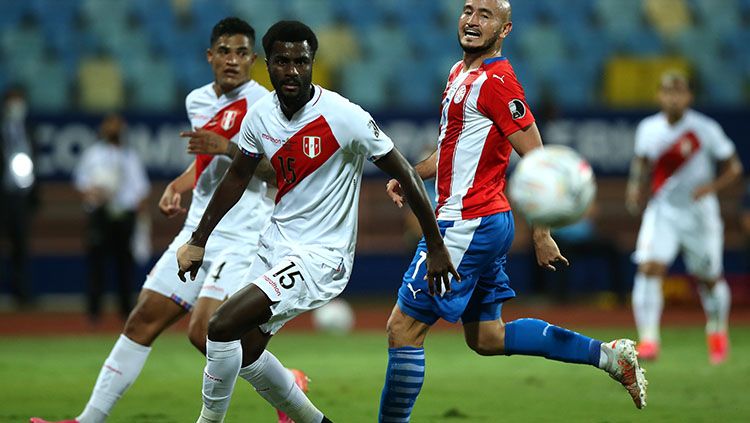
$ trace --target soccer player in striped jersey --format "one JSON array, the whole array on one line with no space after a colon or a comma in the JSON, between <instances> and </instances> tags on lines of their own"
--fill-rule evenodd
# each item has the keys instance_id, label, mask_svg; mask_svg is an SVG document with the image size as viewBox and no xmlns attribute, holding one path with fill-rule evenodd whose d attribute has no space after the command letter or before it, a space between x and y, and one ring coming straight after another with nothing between
<instances>
[{"instance_id":1,"label":"soccer player in striped jersey","mask_svg":"<svg viewBox=\"0 0 750 423\"><path fill-rule=\"evenodd\" d=\"M723 226L716 192L739 180L743 170L733 144L716 121L690 108L693 97L688 77L680 72L669 71L662 76L658 96L662 111L644 119L636 129L635 156L632 162L626 207L634 214L640 214L647 191L646 185L650 178L650 198L644 212L634 255L638 268L632 294L633 309L639 336L638 352L642 359L657 359L660 348L660 321L663 303L662 280L680 250L688 272L696 278L703 307L707 318L706 330L710 363L719 364L727 358L729 349L728 321L731 299L730 289L723 277ZM717 177L715 170L717 162L722 170Z\"/></svg>"},{"instance_id":2,"label":"soccer player in striped jersey","mask_svg":"<svg viewBox=\"0 0 750 423\"><path fill-rule=\"evenodd\" d=\"M502 55L502 45L512 28L510 3L506 0L466 0L458 21L458 38L465 55L451 70L443 96L439 138L436 152L415 167L422 179L435 178L438 196L437 217L445 243L461 277L448 293L424 279L424 241L420 242L411 265L404 275L397 302L388 321L389 358L385 384L381 397L379 422L408 422L424 379L425 369L424 340L431 326L440 318L453 322L462 321L467 345L481 355L533 355L564 362L587 364L604 370L626 387L636 406L641 409L646 403L646 382L637 360L634 341L623 339L605 343L536 319L526 318L504 323L501 318L502 303L515 296L505 272L506 256L514 235L514 220L504 191L507 166L512 149L522 155L542 146L541 137L521 86L508 59ZM538 264L553 271L558 264L568 265L546 228L534 227L533 240ZM389 195L400 207L404 201L398 182L391 180L387 186Z\"/></svg>"}]
</instances>

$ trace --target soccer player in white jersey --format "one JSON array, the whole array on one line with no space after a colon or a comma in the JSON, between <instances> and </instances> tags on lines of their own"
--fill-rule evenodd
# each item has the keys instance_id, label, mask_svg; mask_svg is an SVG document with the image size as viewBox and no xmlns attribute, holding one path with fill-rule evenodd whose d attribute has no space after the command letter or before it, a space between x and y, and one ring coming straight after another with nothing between
<instances>
[{"instance_id":1,"label":"soccer player in white jersey","mask_svg":"<svg viewBox=\"0 0 750 423\"><path fill-rule=\"evenodd\" d=\"M147 277L135 307L127 319L123 331L103 365L90 398L83 412L77 418L59 423L99 423L105 421L116 403L138 376L150 352L152 343L167 328L192 310L187 336L195 347L205 354L205 337L209 318L216 309L237 287L238 280L257 248L260 227L269 221L272 201L268 195L266 182L255 177L242 193L241 203L248 206L234 209L216 230L215 235L207 245L207 258L197 273L195 283L183 284L176 278L177 268L174 258L177 248L189 239L215 188L231 162L227 156L237 151L236 144L242 120L248 108L269 92L248 78L249 70L256 56L253 50L255 34L251 26L238 18L226 18L213 27L207 59L213 70L215 81L193 91L187 96L186 105L191 124L196 130L183 134L192 137L190 151L225 151L225 156L198 155L186 171L167 186L158 205L162 213L170 217L184 213L181 203L181 194L192 188L192 202L183 228ZM274 172L266 163L257 175L272 180ZM31 423L45 423L44 419L32 418Z\"/></svg>"},{"instance_id":2,"label":"soccer player in white jersey","mask_svg":"<svg viewBox=\"0 0 750 423\"><path fill-rule=\"evenodd\" d=\"M358 200L364 161L369 160L400 182L426 236L427 254L427 277L442 290L448 288L449 273L456 274L442 240L423 185L412 168L366 111L337 94L312 84L312 66L317 48L317 38L310 28L298 21L280 21L272 26L263 38L267 67L275 92L261 100L248 114L243 122L240 144L243 153L236 156L189 242L177 251L181 279L187 271L193 279L202 261L204 247L213 229L236 202L263 156L268 157L276 171L278 192L270 226L261 235L257 256L241 281L244 287L219 308L208 323L207 360L203 381L203 405L198 422L223 422L238 373L251 382L262 397L299 423L317 423L328 420L296 386L277 358L265 349L270 338L287 322L302 313L324 305L343 291L351 274L356 240Z\"/></svg>"},{"instance_id":3,"label":"soccer player in white jersey","mask_svg":"<svg viewBox=\"0 0 750 423\"><path fill-rule=\"evenodd\" d=\"M562 362L586 364L602 369L625 387L638 409L646 405L646 381L637 360L634 341L621 339L605 343L537 319L525 318L504 323L501 316L503 302L516 296L505 271L506 257L514 236L514 219L504 191L506 173L512 149L522 155L542 146L542 141L522 88L508 59L502 55L503 42L512 30L510 3L506 0L466 0L458 21L458 39L464 52L463 59L452 67L442 99L442 111L437 151L415 167L422 179L436 178L438 224L452 259L462 279L451 291L432 295L433 288L424 282L424 240L420 242L410 267L404 274L397 302L387 323L389 350L385 385L381 396L379 422L408 422L425 378L425 354L424 341L431 326L441 318L453 323L461 320L467 345L480 355L522 355L539 356ZM534 227L533 242L539 265L554 271L556 264L567 264L547 228ZM405 202L398 181L388 181L388 194L400 206Z\"/></svg>"},{"instance_id":4,"label":"soccer player in white jersey","mask_svg":"<svg viewBox=\"0 0 750 423\"><path fill-rule=\"evenodd\" d=\"M739 179L744 171L733 144L716 121L690 108L693 97L689 80L683 73L667 72L662 76L658 96L662 111L644 119L636 129L635 156L632 162L627 192L627 208L634 214L640 214L644 200L650 191L650 199L644 212L634 255L638 268L632 294L633 309L640 340L638 348L641 359L657 359L660 349L660 321L663 304L662 281L678 253L682 253L688 272L696 278L701 300L707 319L706 329L710 363L722 363L727 358L729 346L728 321L731 299L730 290L723 276L723 225L716 193ZM717 176L715 170L717 162L721 170ZM650 179L650 190L645 187Z\"/></svg>"}]
</instances>

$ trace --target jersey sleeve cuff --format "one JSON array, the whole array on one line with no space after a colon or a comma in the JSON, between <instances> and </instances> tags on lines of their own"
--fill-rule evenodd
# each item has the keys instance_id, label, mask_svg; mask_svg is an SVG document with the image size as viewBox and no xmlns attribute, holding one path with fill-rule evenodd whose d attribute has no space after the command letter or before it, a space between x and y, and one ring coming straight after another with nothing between
<instances>
[{"instance_id":1,"label":"jersey sleeve cuff","mask_svg":"<svg viewBox=\"0 0 750 423\"><path fill-rule=\"evenodd\" d=\"M259 159L263 157L263 154L261 153L253 152L248 150L243 147L239 147L241 152L246 156L253 158Z\"/></svg>"}]
</instances>

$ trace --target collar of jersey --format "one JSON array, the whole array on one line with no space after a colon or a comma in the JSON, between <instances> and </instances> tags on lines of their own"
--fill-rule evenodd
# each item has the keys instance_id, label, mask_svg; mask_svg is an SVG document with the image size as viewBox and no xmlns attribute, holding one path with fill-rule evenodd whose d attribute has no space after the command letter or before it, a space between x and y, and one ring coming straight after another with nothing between
<instances>
[{"instance_id":1,"label":"collar of jersey","mask_svg":"<svg viewBox=\"0 0 750 423\"><path fill-rule=\"evenodd\" d=\"M497 56L499 57L494 57L486 59L483 62L484 65L489 65L496 62L501 61L507 60L508 59L504 56Z\"/></svg>"},{"instance_id":2,"label":"collar of jersey","mask_svg":"<svg viewBox=\"0 0 750 423\"><path fill-rule=\"evenodd\" d=\"M317 104L320 99L322 95L322 88L316 84L311 84L315 91L313 97L301 108L293 115L291 119L286 119L286 117L281 109L280 101L274 90L274 96L278 111L283 118L288 121L292 121L296 119L303 114L307 110L313 107Z\"/></svg>"}]
</instances>

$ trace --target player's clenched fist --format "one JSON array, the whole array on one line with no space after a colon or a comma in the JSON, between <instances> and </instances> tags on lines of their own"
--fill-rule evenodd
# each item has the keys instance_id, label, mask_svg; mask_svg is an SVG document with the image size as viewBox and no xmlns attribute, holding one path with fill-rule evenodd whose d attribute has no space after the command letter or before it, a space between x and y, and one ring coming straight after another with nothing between
<instances>
[{"instance_id":1,"label":"player's clenched fist","mask_svg":"<svg viewBox=\"0 0 750 423\"><path fill-rule=\"evenodd\" d=\"M190 273L190 280L195 280L198 271L202 264L205 248L185 243L177 250L177 260L179 269L178 274L179 278L184 282L186 282L185 273Z\"/></svg>"}]
</instances>

